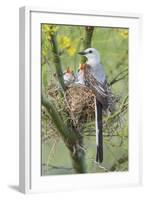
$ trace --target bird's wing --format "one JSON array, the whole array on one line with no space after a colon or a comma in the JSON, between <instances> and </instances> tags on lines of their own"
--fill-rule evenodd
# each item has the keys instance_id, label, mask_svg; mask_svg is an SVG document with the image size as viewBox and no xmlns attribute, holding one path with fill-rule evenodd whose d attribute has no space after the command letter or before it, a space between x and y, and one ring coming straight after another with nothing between
<instances>
[{"instance_id":1,"label":"bird's wing","mask_svg":"<svg viewBox=\"0 0 146 200\"><path fill-rule=\"evenodd\" d=\"M104 83L102 83L96 80L96 78L94 76L91 71L91 67L90 65L86 64L84 71L85 84L92 90L95 95L97 99L102 105L105 110L108 106L108 99L107 101L108 97L107 86L106 80Z\"/></svg>"}]
</instances>

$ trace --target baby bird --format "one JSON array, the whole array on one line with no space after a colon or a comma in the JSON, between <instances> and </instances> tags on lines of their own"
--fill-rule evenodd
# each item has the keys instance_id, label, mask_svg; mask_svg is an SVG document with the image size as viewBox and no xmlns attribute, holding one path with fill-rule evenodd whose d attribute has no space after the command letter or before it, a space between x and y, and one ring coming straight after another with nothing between
<instances>
[{"instance_id":1,"label":"baby bird","mask_svg":"<svg viewBox=\"0 0 146 200\"><path fill-rule=\"evenodd\" d=\"M68 67L66 71L63 75L64 81L65 84L68 85L74 82L75 81L75 77L73 71Z\"/></svg>"},{"instance_id":2,"label":"baby bird","mask_svg":"<svg viewBox=\"0 0 146 200\"><path fill-rule=\"evenodd\" d=\"M76 83L79 84L85 85L84 76L84 64L80 64L80 65L77 75L76 79Z\"/></svg>"}]
</instances>

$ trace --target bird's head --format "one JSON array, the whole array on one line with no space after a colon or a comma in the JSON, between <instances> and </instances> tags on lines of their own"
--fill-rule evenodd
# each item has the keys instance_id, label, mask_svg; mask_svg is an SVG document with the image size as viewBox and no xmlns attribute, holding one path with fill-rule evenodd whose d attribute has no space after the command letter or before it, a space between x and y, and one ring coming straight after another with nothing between
<instances>
[{"instance_id":1,"label":"bird's head","mask_svg":"<svg viewBox=\"0 0 146 200\"><path fill-rule=\"evenodd\" d=\"M66 73L71 74L72 74L72 70L68 67L66 71Z\"/></svg>"},{"instance_id":2,"label":"bird's head","mask_svg":"<svg viewBox=\"0 0 146 200\"><path fill-rule=\"evenodd\" d=\"M99 64L100 62L100 55L98 51L94 48L87 48L86 50L79 52L79 54L85 56L88 60L95 59Z\"/></svg>"},{"instance_id":3,"label":"bird's head","mask_svg":"<svg viewBox=\"0 0 146 200\"><path fill-rule=\"evenodd\" d=\"M85 64L83 63L82 62L79 66L78 72L81 71L83 71L85 68Z\"/></svg>"}]
</instances>

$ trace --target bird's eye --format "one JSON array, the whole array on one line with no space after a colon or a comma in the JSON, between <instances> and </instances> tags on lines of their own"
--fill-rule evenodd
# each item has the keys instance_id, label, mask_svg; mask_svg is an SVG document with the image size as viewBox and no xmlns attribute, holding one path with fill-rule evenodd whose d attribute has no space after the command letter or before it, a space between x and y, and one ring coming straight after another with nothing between
<instances>
[{"instance_id":1,"label":"bird's eye","mask_svg":"<svg viewBox=\"0 0 146 200\"><path fill-rule=\"evenodd\" d=\"M92 53L92 50L90 50L89 53Z\"/></svg>"}]
</instances>

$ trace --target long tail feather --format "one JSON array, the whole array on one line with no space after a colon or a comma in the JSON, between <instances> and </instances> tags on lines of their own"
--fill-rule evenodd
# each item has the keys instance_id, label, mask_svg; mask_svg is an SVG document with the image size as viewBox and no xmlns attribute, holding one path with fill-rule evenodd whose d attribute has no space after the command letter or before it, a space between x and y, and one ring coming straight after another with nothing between
<instances>
[{"instance_id":1,"label":"long tail feather","mask_svg":"<svg viewBox=\"0 0 146 200\"><path fill-rule=\"evenodd\" d=\"M102 107L101 103L96 100L95 103L95 116L96 132L96 144L97 148L96 155L96 162L100 162L100 164L103 160L103 141L102 126Z\"/></svg>"}]
</instances>

